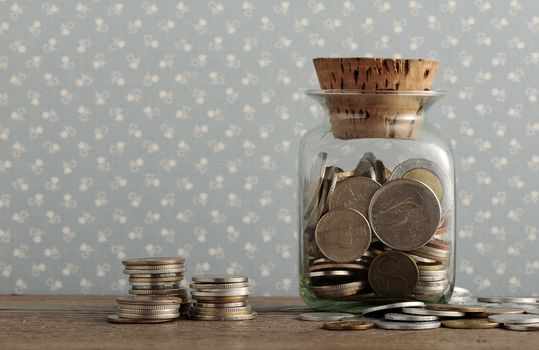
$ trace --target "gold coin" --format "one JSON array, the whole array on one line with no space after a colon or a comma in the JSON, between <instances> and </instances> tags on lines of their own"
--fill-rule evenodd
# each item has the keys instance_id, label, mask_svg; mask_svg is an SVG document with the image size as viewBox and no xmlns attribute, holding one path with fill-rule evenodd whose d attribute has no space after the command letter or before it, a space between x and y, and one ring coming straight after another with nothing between
<instances>
[{"instance_id":1,"label":"gold coin","mask_svg":"<svg viewBox=\"0 0 539 350\"><path fill-rule=\"evenodd\" d=\"M478 305L466 305L446 304L429 304L425 306L425 308L430 310L445 311L458 311L468 313L481 313L485 312L487 308L486 306Z\"/></svg>"},{"instance_id":2,"label":"gold coin","mask_svg":"<svg viewBox=\"0 0 539 350\"><path fill-rule=\"evenodd\" d=\"M444 327L450 328L463 329L487 329L496 328L500 326L500 324L495 322L491 322L487 319L481 318L476 319L463 319L443 320L441 321Z\"/></svg>"},{"instance_id":3,"label":"gold coin","mask_svg":"<svg viewBox=\"0 0 539 350\"><path fill-rule=\"evenodd\" d=\"M330 330L346 331L351 330L365 330L373 328L374 324L370 322L358 321L334 321L330 322L325 322L322 327L323 329Z\"/></svg>"},{"instance_id":4,"label":"gold coin","mask_svg":"<svg viewBox=\"0 0 539 350\"><path fill-rule=\"evenodd\" d=\"M417 266L420 271L440 271L445 270L449 267L448 266L447 264L439 263L417 263Z\"/></svg>"},{"instance_id":5,"label":"gold coin","mask_svg":"<svg viewBox=\"0 0 539 350\"><path fill-rule=\"evenodd\" d=\"M415 168L405 173L402 177L414 180L421 182L431 188L436 195L437 198L441 201L444 194L444 190L443 185L438 176L430 170L422 168Z\"/></svg>"}]
</instances>

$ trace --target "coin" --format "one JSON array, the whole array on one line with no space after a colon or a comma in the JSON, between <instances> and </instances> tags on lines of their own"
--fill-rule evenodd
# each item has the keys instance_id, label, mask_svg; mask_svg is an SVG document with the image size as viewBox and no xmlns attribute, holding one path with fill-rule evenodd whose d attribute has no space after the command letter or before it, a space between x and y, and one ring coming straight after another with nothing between
<instances>
[{"instance_id":1,"label":"coin","mask_svg":"<svg viewBox=\"0 0 539 350\"><path fill-rule=\"evenodd\" d=\"M186 269L184 268L171 268L169 269L124 269L123 272L124 274L135 275L145 275L149 274L153 275L174 274L182 273L186 271Z\"/></svg>"},{"instance_id":2,"label":"coin","mask_svg":"<svg viewBox=\"0 0 539 350\"><path fill-rule=\"evenodd\" d=\"M388 313L383 316L387 320L396 321L415 322L436 321L440 319L436 316L430 315L414 315L399 313Z\"/></svg>"},{"instance_id":3,"label":"coin","mask_svg":"<svg viewBox=\"0 0 539 350\"><path fill-rule=\"evenodd\" d=\"M371 264L368 274L369 283L376 293L388 297L400 298L408 296L412 294L418 282L419 274L416 263L406 254L398 251L388 251L376 257Z\"/></svg>"},{"instance_id":4,"label":"coin","mask_svg":"<svg viewBox=\"0 0 539 350\"><path fill-rule=\"evenodd\" d=\"M537 299L533 297L501 297L501 303L506 303L525 304L535 304L537 303Z\"/></svg>"},{"instance_id":5,"label":"coin","mask_svg":"<svg viewBox=\"0 0 539 350\"><path fill-rule=\"evenodd\" d=\"M124 310L135 310L139 311L150 310L150 311L154 310L158 310L173 311L177 310L180 304L157 305L152 305L130 304L121 304L116 308Z\"/></svg>"},{"instance_id":6,"label":"coin","mask_svg":"<svg viewBox=\"0 0 539 350\"><path fill-rule=\"evenodd\" d=\"M526 313L531 314L539 315L539 307L535 307L533 308L528 308L526 309Z\"/></svg>"},{"instance_id":7,"label":"coin","mask_svg":"<svg viewBox=\"0 0 539 350\"><path fill-rule=\"evenodd\" d=\"M368 217L368 209L371 199L374 194L381 186L380 184L370 178L362 177L352 177L337 183L329 202L329 210L342 207L350 209L354 209L366 217Z\"/></svg>"},{"instance_id":8,"label":"coin","mask_svg":"<svg viewBox=\"0 0 539 350\"><path fill-rule=\"evenodd\" d=\"M159 309L155 310L151 309L136 309L124 308L120 307L116 310L118 311L118 315L125 314L146 315L166 315L178 313L179 307L177 307L174 309Z\"/></svg>"},{"instance_id":9,"label":"coin","mask_svg":"<svg viewBox=\"0 0 539 350\"><path fill-rule=\"evenodd\" d=\"M197 302L208 303L220 303L218 302L227 303L240 302L244 302L246 301L248 297L247 295L241 296L225 296L227 297L220 296L222 297L196 296L196 298L193 294L193 299L197 301Z\"/></svg>"},{"instance_id":10,"label":"coin","mask_svg":"<svg viewBox=\"0 0 539 350\"><path fill-rule=\"evenodd\" d=\"M198 302L194 305L198 307L209 308L226 308L243 307L248 305L244 302L223 303L204 303Z\"/></svg>"},{"instance_id":11,"label":"coin","mask_svg":"<svg viewBox=\"0 0 539 350\"><path fill-rule=\"evenodd\" d=\"M321 218L316 227L315 234L315 240L318 247L325 257L334 261L343 263L353 261L362 256L369 246L371 234L369 224L366 218L360 213L351 209L340 208L329 211Z\"/></svg>"},{"instance_id":12,"label":"coin","mask_svg":"<svg viewBox=\"0 0 539 350\"><path fill-rule=\"evenodd\" d=\"M365 315L372 313L378 313L387 311L391 310L400 309L404 307L422 307L425 305L423 302L417 301L409 301L407 302L400 302L377 306L366 308L363 310L362 314Z\"/></svg>"},{"instance_id":13,"label":"coin","mask_svg":"<svg viewBox=\"0 0 539 350\"><path fill-rule=\"evenodd\" d=\"M465 313L464 312L456 311L447 311L431 310L423 308L411 308L407 307L402 309L402 312L407 314L420 315L429 315L441 317L464 317Z\"/></svg>"},{"instance_id":14,"label":"coin","mask_svg":"<svg viewBox=\"0 0 539 350\"><path fill-rule=\"evenodd\" d=\"M189 318L194 320L207 321L236 321L251 320L256 318L257 314L256 312L252 312L251 314L247 315L225 316L203 315L190 315Z\"/></svg>"},{"instance_id":15,"label":"coin","mask_svg":"<svg viewBox=\"0 0 539 350\"><path fill-rule=\"evenodd\" d=\"M430 310L449 311L458 311L468 313L481 313L485 312L487 308L486 306L478 305L462 305L442 304L429 304L425 306L425 308Z\"/></svg>"},{"instance_id":16,"label":"coin","mask_svg":"<svg viewBox=\"0 0 539 350\"><path fill-rule=\"evenodd\" d=\"M418 330L433 329L438 328L442 325L440 321L422 322L404 322L394 321L396 322L390 321L376 321L375 323L376 327L384 329L395 330Z\"/></svg>"},{"instance_id":17,"label":"coin","mask_svg":"<svg viewBox=\"0 0 539 350\"><path fill-rule=\"evenodd\" d=\"M331 322L325 322L322 327L323 329L330 330L346 331L351 330L365 330L370 329L374 327L374 323L370 322L358 321L333 321Z\"/></svg>"},{"instance_id":18,"label":"coin","mask_svg":"<svg viewBox=\"0 0 539 350\"><path fill-rule=\"evenodd\" d=\"M504 323L504 328L509 329L507 330L522 331L539 331L539 323L527 324L514 324L506 323L505 325Z\"/></svg>"},{"instance_id":19,"label":"coin","mask_svg":"<svg viewBox=\"0 0 539 350\"><path fill-rule=\"evenodd\" d=\"M440 219L440 206L435 194L431 189L419 182L407 179L396 179L386 183L374 194L369 207L369 217L374 233L382 243L396 250L411 251L424 245L435 235Z\"/></svg>"},{"instance_id":20,"label":"coin","mask_svg":"<svg viewBox=\"0 0 539 350\"><path fill-rule=\"evenodd\" d=\"M122 260L122 264L126 266L152 265L167 265L184 264L185 260L184 258L176 257L164 257L160 258L144 258L132 259Z\"/></svg>"},{"instance_id":21,"label":"coin","mask_svg":"<svg viewBox=\"0 0 539 350\"><path fill-rule=\"evenodd\" d=\"M443 170L440 166L433 162L426 159L409 159L396 166L391 175L390 180L405 178L418 181L429 187L435 194L440 204L440 210L442 214L446 213L453 201L453 184L450 177L447 172Z\"/></svg>"},{"instance_id":22,"label":"coin","mask_svg":"<svg viewBox=\"0 0 539 350\"><path fill-rule=\"evenodd\" d=\"M342 297L356 294L359 291L365 287L365 283L361 281L356 281L354 282L346 283L342 284L338 284L319 286L310 286L310 288L316 295L321 296L325 295L332 297Z\"/></svg>"},{"instance_id":23,"label":"coin","mask_svg":"<svg viewBox=\"0 0 539 350\"><path fill-rule=\"evenodd\" d=\"M319 270L321 271L316 271L308 273L307 276L312 279L321 278L339 278L337 279L343 278L350 277L354 275L354 272L350 270Z\"/></svg>"},{"instance_id":24,"label":"coin","mask_svg":"<svg viewBox=\"0 0 539 350\"><path fill-rule=\"evenodd\" d=\"M518 308L498 307L487 307L486 311L478 316L481 317L487 317L491 315L502 314L521 314L525 313L526 310L522 308Z\"/></svg>"},{"instance_id":25,"label":"coin","mask_svg":"<svg viewBox=\"0 0 539 350\"><path fill-rule=\"evenodd\" d=\"M309 269L309 271L329 270L334 269L342 269L359 270L363 270L365 271L369 269L369 266L363 264L353 263L328 263L326 264L321 264L311 265Z\"/></svg>"},{"instance_id":26,"label":"coin","mask_svg":"<svg viewBox=\"0 0 539 350\"><path fill-rule=\"evenodd\" d=\"M358 176L370 178L373 180L376 180L376 173L374 163L377 160L371 152L366 152L363 156L358 163L358 164L354 170L354 173Z\"/></svg>"},{"instance_id":27,"label":"coin","mask_svg":"<svg viewBox=\"0 0 539 350\"><path fill-rule=\"evenodd\" d=\"M183 288L181 287L179 282L159 282L157 283L133 283L131 286L132 290L165 290L179 289Z\"/></svg>"},{"instance_id":28,"label":"coin","mask_svg":"<svg viewBox=\"0 0 539 350\"><path fill-rule=\"evenodd\" d=\"M532 323L539 323L539 316L530 314L497 314L488 316L488 320L492 321L492 322L517 324Z\"/></svg>"},{"instance_id":29,"label":"coin","mask_svg":"<svg viewBox=\"0 0 539 350\"><path fill-rule=\"evenodd\" d=\"M184 264L168 264L166 265L138 265L124 266L126 271L127 270L142 270L146 272L147 273L153 273L155 269L156 270L180 269L184 269Z\"/></svg>"},{"instance_id":30,"label":"coin","mask_svg":"<svg viewBox=\"0 0 539 350\"><path fill-rule=\"evenodd\" d=\"M154 282L178 282L183 280L183 276L177 276L173 277L131 277L129 278L129 282L136 283L146 283L146 282L150 283Z\"/></svg>"},{"instance_id":31,"label":"coin","mask_svg":"<svg viewBox=\"0 0 539 350\"><path fill-rule=\"evenodd\" d=\"M116 299L119 304L145 305L168 305L181 304L181 298L159 297L149 296L147 297L135 296L137 297L121 297Z\"/></svg>"},{"instance_id":32,"label":"coin","mask_svg":"<svg viewBox=\"0 0 539 350\"><path fill-rule=\"evenodd\" d=\"M180 317L180 313L178 312L163 314L143 314L145 315L126 313L122 312L118 312L118 316L122 318L133 319L155 320L156 319L172 319Z\"/></svg>"},{"instance_id":33,"label":"coin","mask_svg":"<svg viewBox=\"0 0 539 350\"><path fill-rule=\"evenodd\" d=\"M191 293L193 297L201 297L199 296L206 297L219 297L238 296L242 296L249 295L250 291L249 288L236 288L232 289L221 289L223 290L216 289L209 291L205 291L193 290Z\"/></svg>"},{"instance_id":34,"label":"coin","mask_svg":"<svg viewBox=\"0 0 539 350\"><path fill-rule=\"evenodd\" d=\"M478 319L461 319L443 320L441 321L444 327L450 328L461 329L483 329L498 328L501 324L494 322L490 322L489 320L480 318Z\"/></svg>"},{"instance_id":35,"label":"coin","mask_svg":"<svg viewBox=\"0 0 539 350\"><path fill-rule=\"evenodd\" d=\"M354 315L349 313L342 313L322 312L314 312L310 313L303 313L299 315L299 319L301 320L310 321L339 321L346 318L351 317L355 316Z\"/></svg>"},{"instance_id":36,"label":"coin","mask_svg":"<svg viewBox=\"0 0 539 350\"><path fill-rule=\"evenodd\" d=\"M203 290L206 289L221 289L240 288L249 287L249 283L247 282L233 283L200 283L194 282L196 283L191 283L190 286L193 289Z\"/></svg>"},{"instance_id":37,"label":"coin","mask_svg":"<svg viewBox=\"0 0 539 350\"><path fill-rule=\"evenodd\" d=\"M244 276L230 275L197 275L192 277L192 281L198 283L237 283L248 282L248 278Z\"/></svg>"},{"instance_id":38,"label":"coin","mask_svg":"<svg viewBox=\"0 0 539 350\"><path fill-rule=\"evenodd\" d=\"M308 179L306 183L304 183L304 203L307 203L307 206L304 217L308 218L319 202L319 196L325 175L327 156L327 152L320 152L312 167L311 167L308 175Z\"/></svg>"},{"instance_id":39,"label":"coin","mask_svg":"<svg viewBox=\"0 0 539 350\"><path fill-rule=\"evenodd\" d=\"M205 313L223 314L240 313L248 313L252 312L251 306L231 307L217 307L219 308L211 307L204 307L197 305L195 305L192 309L194 312Z\"/></svg>"},{"instance_id":40,"label":"coin","mask_svg":"<svg viewBox=\"0 0 539 350\"><path fill-rule=\"evenodd\" d=\"M172 318L170 319L134 319L122 318L117 315L107 315L107 320L112 323L129 324L143 324L162 323L169 322L173 320Z\"/></svg>"}]
</instances>

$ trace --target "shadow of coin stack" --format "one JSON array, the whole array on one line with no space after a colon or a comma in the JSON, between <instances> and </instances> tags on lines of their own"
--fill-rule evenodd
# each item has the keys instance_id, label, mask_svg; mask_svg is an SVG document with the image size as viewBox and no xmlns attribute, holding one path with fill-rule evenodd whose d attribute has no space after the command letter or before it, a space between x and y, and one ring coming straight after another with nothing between
<instances>
[{"instance_id":1,"label":"shadow of coin stack","mask_svg":"<svg viewBox=\"0 0 539 350\"><path fill-rule=\"evenodd\" d=\"M131 259L122 261L124 268L124 273L129 275L129 280L131 288L128 292L136 298L141 299L152 297L153 299L161 297L168 298L180 298L179 311L182 316L187 315L192 302L188 289L181 286L184 274L186 270L184 266L185 258L169 258L151 258Z\"/></svg>"},{"instance_id":2,"label":"shadow of coin stack","mask_svg":"<svg viewBox=\"0 0 539 350\"><path fill-rule=\"evenodd\" d=\"M243 276L220 276L200 275L198 276L193 276L191 286L193 299L196 301L189 313L189 318L195 320L203 320L208 321L212 320L223 321L231 321L250 320L255 318L256 314L246 302L250 292L248 278Z\"/></svg>"}]
</instances>

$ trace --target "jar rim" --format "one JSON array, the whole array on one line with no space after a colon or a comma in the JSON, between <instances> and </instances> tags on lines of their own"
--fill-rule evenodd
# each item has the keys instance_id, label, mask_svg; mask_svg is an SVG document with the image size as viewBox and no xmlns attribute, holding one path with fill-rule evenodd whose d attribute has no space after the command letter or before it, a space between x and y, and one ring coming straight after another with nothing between
<instances>
[{"instance_id":1,"label":"jar rim","mask_svg":"<svg viewBox=\"0 0 539 350\"><path fill-rule=\"evenodd\" d=\"M441 97L447 95L447 91L441 90L423 90L425 91L417 90L419 91L411 90L365 90L343 89L338 89L316 90L312 89L307 91L306 89L305 94L313 96L341 95L363 95L367 96L380 95L384 95L407 96L430 97Z\"/></svg>"}]
</instances>

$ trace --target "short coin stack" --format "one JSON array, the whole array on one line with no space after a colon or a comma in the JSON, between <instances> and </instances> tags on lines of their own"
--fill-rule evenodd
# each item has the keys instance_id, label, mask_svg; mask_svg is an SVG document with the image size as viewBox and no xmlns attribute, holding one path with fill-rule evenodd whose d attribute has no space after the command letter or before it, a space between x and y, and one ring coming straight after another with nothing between
<instances>
[{"instance_id":1,"label":"short coin stack","mask_svg":"<svg viewBox=\"0 0 539 350\"><path fill-rule=\"evenodd\" d=\"M118 305L118 315L110 315L106 317L110 322L117 323L160 323L170 321L179 317L180 313L179 309L181 301L181 298L159 297L146 296L144 297L131 297L119 298L117 299Z\"/></svg>"},{"instance_id":2,"label":"short coin stack","mask_svg":"<svg viewBox=\"0 0 539 350\"><path fill-rule=\"evenodd\" d=\"M196 302L190 311L189 315L190 319L211 321L215 320L226 321L250 320L256 318L256 312L252 311L251 306L247 304L247 300L249 293L249 282L247 277L241 276L219 276L201 275L199 276L193 276L191 285L193 298Z\"/></svg>"},{"instance_id":3,"label":"short coin stack","mask_svg":"<svg viewBox=\"0 0 539 350\"><path fill-rule=\"evenodd\" d=\"M161 258L149 258L131 259L122 261L124 267L124 273L128 274L131 287L129 294L141 297L147 296L166 297L175 297L181 299L180 311L182 315L187 313L191 304L191 300L188 289L180 286L185 270L184 264L185 258L167 257Z\"/></svg>"}]
</instances>

